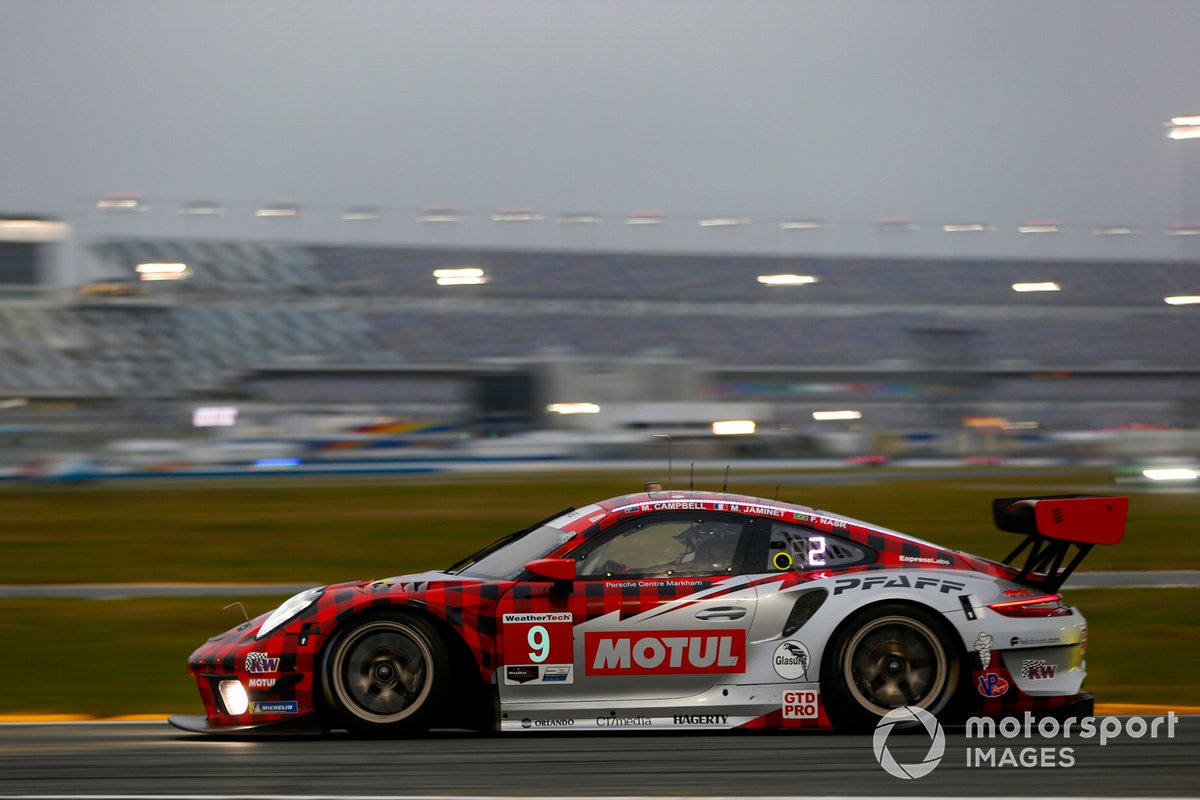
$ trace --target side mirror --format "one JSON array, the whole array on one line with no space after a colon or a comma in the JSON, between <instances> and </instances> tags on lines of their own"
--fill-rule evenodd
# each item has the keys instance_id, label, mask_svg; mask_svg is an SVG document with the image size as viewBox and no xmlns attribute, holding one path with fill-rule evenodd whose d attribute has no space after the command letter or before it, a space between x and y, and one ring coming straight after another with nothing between
<instances>
[{"instance_id":1,"label":"side mirror","mask_svg":"<svg viewBox=\"0 0 1200 800\"><path fill-rule=\"evenodd\" d=\"M546 558L528 562L525 566L526 571L537 577L559 583L572 583L576 578L576 561L572 559Z\"/></svg>"}]
</instances>

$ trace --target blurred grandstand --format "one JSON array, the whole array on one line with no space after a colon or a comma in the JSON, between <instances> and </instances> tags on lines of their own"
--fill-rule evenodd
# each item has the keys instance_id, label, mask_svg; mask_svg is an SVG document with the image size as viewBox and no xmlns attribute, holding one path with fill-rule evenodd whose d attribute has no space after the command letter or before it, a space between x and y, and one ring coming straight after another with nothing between
<instances>
[{"instance_id":1,"label":"blurred grandstand","mask_svg":"<svg viewBox=\"0 0 1200 800\"><path fill-rule=\"evenodd\" d=\"M649 453L653 434L668 433L695 442L695 456L907 456L1125 455L1195 451L1200 380L1200 321L1191 309L1162 302L1188 288L1196 264L1173 262L1099 262L610 253L120 238L88 245L109 278L71 289L9 289L0 300L0 463L17 464L50 451L90 454L156 469L186 462L250 462L270 456L293 459L408 458L417 455L629 456ZM749 419L756 423L754 435L718 436L712 422ZM147 264L180 268L181 280L145 281ZM1014 284L1052 284L1058 291L1014 291ZM206 417L196 409L235 409Z\"/></svg>"}]
</instances>

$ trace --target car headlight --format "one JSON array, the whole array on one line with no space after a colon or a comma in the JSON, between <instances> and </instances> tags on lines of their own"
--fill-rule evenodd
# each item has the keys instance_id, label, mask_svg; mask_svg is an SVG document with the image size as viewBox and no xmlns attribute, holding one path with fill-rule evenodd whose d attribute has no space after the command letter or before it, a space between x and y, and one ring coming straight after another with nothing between
<instances>
[{"instance_id":1,"label":"car headlight","mask_svg":"<svg viewBox=\"0 0 1200 800\"><path fill-rule=\"evenodd\" d=\"M315 602L321 595L324 587L317 587L297 594L287 600L272 612L264 622L254 638L259 639L267 635L296 616Z\"/></svg>"}]
</instances>

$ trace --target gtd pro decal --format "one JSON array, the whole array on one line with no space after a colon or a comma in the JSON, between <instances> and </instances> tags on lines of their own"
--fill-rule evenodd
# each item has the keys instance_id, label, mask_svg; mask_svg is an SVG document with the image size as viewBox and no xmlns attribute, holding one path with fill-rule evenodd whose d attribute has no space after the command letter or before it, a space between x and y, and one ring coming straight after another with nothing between
<instances>
[{"instance_id":1,"label":"gtd pro decal","mask_svg":"<svg viewBox=\"0 0 1200 800\"><path fill-rule=\"evenodd\" d=\"M912 579L904 575L881 575L864 578L850 577L836 579L833 592L835 596L852 589L867 590L878 588L893 588L936 589L941 593L949 593L961 591L965 588L965 584L955 581L932 577L919 577Z\"/></svg>"},{"instance_id":2,"label":"gtd pro decal","mask_svg":"<svg viewBox=\"0 0 1200 800\"><path fill-rule=\"evenodd\" d=\"M640 675L663 674L745 673L745 630L713 631L675 631L617 632L585 632L585 672L589 675Z\"/></svg>"}]
</instances>

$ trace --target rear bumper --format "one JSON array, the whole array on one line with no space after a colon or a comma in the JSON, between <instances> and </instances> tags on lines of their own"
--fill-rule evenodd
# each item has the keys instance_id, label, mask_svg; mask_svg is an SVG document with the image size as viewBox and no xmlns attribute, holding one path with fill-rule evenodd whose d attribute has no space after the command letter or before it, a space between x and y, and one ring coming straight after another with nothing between
<instances>
[{"instance_id":1,"label":"rear bumper","mask_svg":"<svg viewBox=\"0 0 1200 800\"><path fill-rule=\"evenodd\" d=\"M1043 716L1051 717L1061 721L1073 717L1079 718L1095 716L1095 697L1090 693L1081 691L1068 705L1046 712Z\"/></svg>"},{"instance_id":2,"label":"rear bumper","mask_svg":"<svg viewBox=\"0 0 1200 800\"><path fill-rule=\"evenodd\" d=\"M191 733L240 736L279 736L320 735L322 730L315 714L310 713L300 716L252 724L218 724L203 716L171 716L168 721L175 728Z\"/></svg>"}]
</instances>

